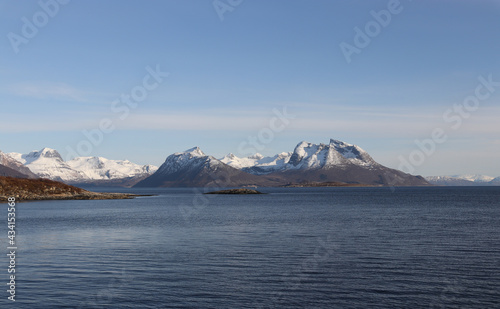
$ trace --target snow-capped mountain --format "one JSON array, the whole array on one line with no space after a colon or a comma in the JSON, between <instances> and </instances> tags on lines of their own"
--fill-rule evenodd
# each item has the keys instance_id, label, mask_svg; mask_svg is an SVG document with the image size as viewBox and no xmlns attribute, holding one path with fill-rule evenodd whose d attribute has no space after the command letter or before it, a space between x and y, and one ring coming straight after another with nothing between
<instances>
[{"instance_id":1,"label":"snow-capped mountain","mask_svg":"<svg viewBox=\"0 0 500 309\"><path fill-rule=\"evenodd\" d=\"M332 139L329 144L314 144L306 142L299 143L291 153L284 152L270 157L265 157L259 154L243 158L230 154L218 160L211 156L206 155L197 147L168 156L165 162L156 173L136 185L142 187L169 186L242 186L246 185L275 186L306 182L340 182L356 184L383 185L429 185L421 176L414 176L392 169L383 166L374 161L368 153L359 147Z\"/></svg>"},{"instance_id":2,"label":"snow-capped mountain","mask_svg":"<svg viewBox=\"0 0 500 309\"><path fill-rule=\"evenodd\" d=\"M86 180L88 178L83 172L73 169L63 160L61 156L56 150L49 148L44 148L38 151L33 151L27 154L13 153L8 154L23 164L39 177L66 182L77 182Z\"/></svg>"},{"instance_id":3,"label":"snow-capped mountain","mask_svg":"<svg viewBox=\"0 0 500 309\"><path fill-rule=\"evenodd\" d=\"M181 171L195 170L203 166L215 168L220 165L220 161L210 156L205 155L199 147L195 147L182 152L178 152L168 156L164 164L161 165L158 169L157 174L167 175L177 173Z\"/></svg>"},{"instance_id":4,"label":"snow-capped mountain","mask_svg":"<svg viewBox=\"0 0 500 309\"><path fill-rule=\"evenodd\" d=\"M449 186L481 186L496 185L500 185L500 177L495 178L490 176L484 175L473 175L468 174L464 175L439 176L429 176L424 178L431 183L436 185Z\"/></svg>"},{"instance_id":5,"label":"snow-capped mountain","mask_svg":"<svg viewBox=\"0 0 500 309\"><path fill-rule=\"evenodd\" d=\"M220 160L231 166L245 171L257 175L267 174L280 171L305 169L314 169L334 167L346 167L352 165L362 166L367 168L379 166L366 151L355 145L348 144L337 140L331 139L329 144L315 144L303 141L296 146L293 152L284 152L271 157L264 157L258 154L244 158L239 158L233 154L229 154Z\"/></svg>"},{"instance_id":6,"label":"snow-capped mountain","mask_svg":"<svg viewBox=\"0 0 500 309\"><path fill-rule=\"evenodd\" d=\"M358 146L332 139L328 144L315 144L301 141L292 152L283 152L273 156L265 157L259 154L243 158L230 154L219 160L204 153L197 147L168 156L160 168L150 165L138 165L126 160L111 160L100 157L78 157L66 162L56 150L48 148L26 154L15 153L3 154L4 161L15 165L17 169L27 168L40 177L58 180L71 184L153 187L165 186L180 187L208 186L229 187L250 185L265 186L276 186L301 183L336 183L382 185L429 185L421 176L414 176L380 165L365 151Z\"/></svg>"},{"instance_id":7,"label":"snow-capped mountain","mask_svg":"<svg viewBox=\"0 0 500 309\"><path fill-rule=\"evenodd\" d=\"M60 154L55 150L50 148L44 148L39 151L34 151L27 154L13 153L9 153L8 155L21 163L39 177L62 181L68 183L74 184L81 183L88 183L96 181L102 181L135 178L143 178L150 175L156 171L157 167L150 165L138 165L126 160L111 160L100 157L78 157L66 162L62 158Z\"/></svg>"},{"instance_id":8,"label":"snow-capped mountain","mask_svg":"<svg viewBox=\"0 0 500 309\"><path fill-rule=\"evenodd\" d=\"M19 172L24 175L28 178L38 178L38 176L31 172L31 170L25 166L20 162L7 154L1 151L0 152L0 164L16 171Z\"/></svg>"},{"instance_id":9,"label":"snow-capped mountain","mask_svg":"<svg viewBox=\"0 0 500 309\"><path fill-rule=\"evenodd\" d=\"M177 152L167 157L165 161L154 174L136 184L135 187L224 187L256 184L262 184L267 180L232 167L211 156L207 155L198 147L194 147L183 152Z\"/></svg>"},{"instance_id":10,"label":"snow-capped mountain","mask_svg":"<svg viewBox=\"0 0 500 309\"><path fill-rule=\"evenodd\" d=\"M454 175L450 176L453 177L470 181L478 183L483 183L492 181L495 177L484 175L470 174L466 174L464 175Z\"/></svg>"},{"instance_id":11,"label":"snow-capped mountain","mask_svg":"<svg viewBox=\"0 0 500 309\"><path fill-rule=\"evenodd\" d=\"M231 153L220 159L220 161L230 166L235 168L240 169L246 172L257 175L267 174L276 171L285 169L286 164L288 163L292 155L292 152L284 152L271 157L265 157L258 153L254 155L243 158L240 158Z\"/></svg>"},{"instance_id":12,"label":"snow-capped mountain","mask_svg":"<svg viewBox=\"0 0 500 309\"><path fill-rule=\"evenodd\" d=\"M364 150L357 146L340 141L331 139L329 144L320 144L318 145L306 142L301 142L296 146L288 165L285 167L288 169L305 169L324 168L344 166L355 165L366 167L368 168L378 164Z\"/></svg>"},{"instance_id":13,"label":"snow-capped mountain","mask_svg":"<svg viewBox=\"0 0 500 309\"><path fill-rule=\"evenodd\" d=\"M384 166L378 163L365 151L361 147L343 142L331 138L329 144L315 144L303 141L296 146L287 164L281 169L266 175L284 177L293 183L310 182L341 182L355 184L406 186L411 185L428 185L428 182L420 176L415 176L393 169Z\"/></svg>"},{"instance_id":14,"label":"snow-capped mountain","mask_svg":"<svg viewBox=\"0 0 500 309\"><path fill-rule=\"evenodd\" d=\"M111 160L101 157L78 157L66 162L68 166L69 166L73 169L84 173L86 177L92 180L104 180L137 177L153 174L158 168L152 165L139 165L126 160Z\"/></svg>"}]
</instances>

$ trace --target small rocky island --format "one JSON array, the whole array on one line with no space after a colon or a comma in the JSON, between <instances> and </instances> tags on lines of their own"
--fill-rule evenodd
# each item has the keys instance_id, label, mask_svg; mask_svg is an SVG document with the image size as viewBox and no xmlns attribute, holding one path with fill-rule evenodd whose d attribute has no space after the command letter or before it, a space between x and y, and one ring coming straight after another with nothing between
<instances>
[{"instance_id":1,"label":"small rocky island","mask_svg":"<svg viewBox=\"0 0 500 309\"><path fill-rule=\"evenodd\" d=\"M207 194L265 194L256 190L243 188L238 188L240 189L232 189L215 191L204 193Z\"/></svg>"},{"instance_id":2,"label":"small rocky island","mask_svg":"<svg viewBox=\"0 0 500 309\"><path fill-rule=\"evenodd\" d=\"M361 183L354 183L334 182L302 182L300 183L292 183L282 186L285 187L372 187L376 185L363 184Z\"/></svg>"},{"instance_id":3,"label":"small rocky island","mask_svg":"<svg viewBox=\"0 0 500 309\"><path fill-rule=\"evenodd\" d=\"M0 176L0 201L7 201L9 197L15 197L17 201L42 200L87 200L110 199L131 199L140 195L117 193L101 193L93 192L59 182L47 179L32 179L8 177Z\"/></svg>"}]
</instances>

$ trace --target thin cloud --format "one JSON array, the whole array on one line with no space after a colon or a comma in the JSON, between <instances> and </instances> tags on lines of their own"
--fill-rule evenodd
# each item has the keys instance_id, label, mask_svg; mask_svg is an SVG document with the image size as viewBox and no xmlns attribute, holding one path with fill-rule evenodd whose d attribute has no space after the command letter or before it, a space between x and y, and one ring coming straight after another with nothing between
<instances>
[{"instance_id":1,"label":"thin cloud","mask_svg":"<svg viewBox=\"0 0 500 309\"><path fill-rule=\"evenodd\" d=\"M6 92L16 96L29 97L39 99L69 100L83 102L87 101L85 97L85 93L71 86L64 83L46 83L48 82L38 83L33 82L31 83L20 83L11 85L6 88Z\"/></svg>"},{"instance_id":2,"label":"thin cloud","mask_svg":"<svg viewBox=\"0 0 500 309\"><path fill-rule=\"evenodd\" d=\"M195 112L181 111L170 112L166 111L160 111L136 113L133 109L124 120L119 119L120 115L107 112L101 113L79 113L75 115L66 114L66 117L46 115L42 118L34 115L21 117L6 117L7 121L0 123L0 128L3 132L68 131L98 128L99 121L105 118L111 119L117 130L159 130L214 131L244 131L256 132L264 128L269 127L271 119L275 117L272 107L268 109L252 111L235 109L199 110ZM287 112L295 116L283 131L327 134L324 132L346 132L360 134L367 136L403 137L428 136L434 128L441 127L451 136L467 134L486 136L495 136L498 141L498 120L490 113L482 113L474 114L469 118L463 120L463 125L457 130L453 130L450 123L445 123L440 114L383 112L351 113L324 114L320 112L294 108L287 108Z\"/></svg>"}]
</instances>

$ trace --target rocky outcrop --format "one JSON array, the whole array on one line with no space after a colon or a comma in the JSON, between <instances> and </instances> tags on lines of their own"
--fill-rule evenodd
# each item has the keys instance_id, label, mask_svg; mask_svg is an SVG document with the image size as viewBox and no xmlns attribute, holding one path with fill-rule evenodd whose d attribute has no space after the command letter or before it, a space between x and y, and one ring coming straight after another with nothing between
<instances>
[{"instance_id":1,"label":"rocky outcrop","mask_svg":"<svg viewBox=\"0 0 500 309\"><path fill-rule=\"evenodd\" d=\"M96 193L55 181L46 179L26 179L0 176L0 201L6 201L10 197L16 198L16 201L41 200L82 200L105 199L129 199L138 196L133 194L111 193Z\"/></svg>"}]
</instances>

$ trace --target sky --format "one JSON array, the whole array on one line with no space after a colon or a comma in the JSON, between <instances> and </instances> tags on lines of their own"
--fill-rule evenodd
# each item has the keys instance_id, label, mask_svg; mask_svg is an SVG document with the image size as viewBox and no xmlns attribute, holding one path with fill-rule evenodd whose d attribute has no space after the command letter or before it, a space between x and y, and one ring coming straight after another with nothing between
<instances>
[{"instance_id":1,"label":"sky","mask_svg":"<svg viewBox=\"0 0 500 309\"><path fill-rule=\"evenodd\" d=\"M1 102L0 151L26 153L46 147L57 149L65 159L77 156L101 156L110 159L127 159L135 163L161 165L168 155L198 146L206 153L219 158L229 153L244 156L257 152L266 155L292 151L299 142L328 143L331 138L360 146L382 165L421 175L483 174L500 177L500 35L500 1L430 0L415 1L405 0L334 1L328 0L188 0L184 1L76 0L0 1L0 98Z\"/></svg>"}]
</instances>

